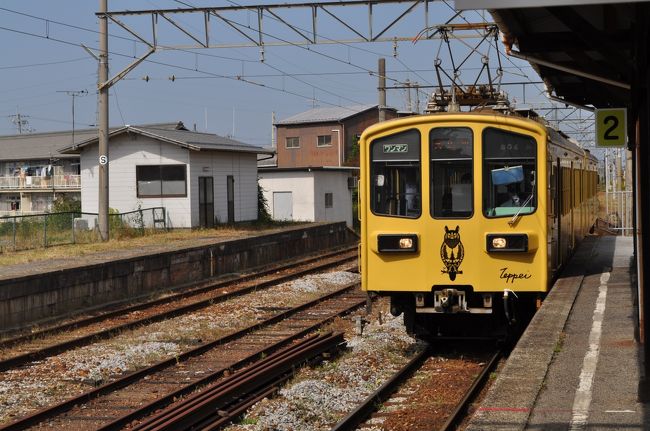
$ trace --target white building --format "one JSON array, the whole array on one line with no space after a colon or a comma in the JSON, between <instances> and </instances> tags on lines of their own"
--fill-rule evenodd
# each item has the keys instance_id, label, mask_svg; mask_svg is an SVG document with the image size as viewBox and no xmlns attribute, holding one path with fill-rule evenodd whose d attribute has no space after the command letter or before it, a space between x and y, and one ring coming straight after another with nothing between
<instances>
[{"instance_id":1,"label":"white building","mask_svg":"<svg viewBox=\"0 0 650 431\"><path fill-rule=\"evenodd\" d=\"M269 212L274 220L285 220L319 222L326 221L345 221L348 226L352 228L352 192L355 185L355 179L354 175L359 169L355 167L323 167L301 168L260 168L258 174L260 184L268 205Z\"/></svg>"},{"instance_id":2,"label":"white building","mask_svg":"<svg viewBox=\"0 0 650 431\"><path fill-rule=\"evenodd\" d=\"M255 220L257 216L257 154L272 154L272 151L216 135L189 131L179 122L175 125L126 126L113 130L109 135L109 207L123 213L143 208L166 207L167 226L173 228L210 227L217 223ZM60 150L63 153L80 153L82 212L98 213L98 138L95 137Z\"/></svg>"}]
</instances>

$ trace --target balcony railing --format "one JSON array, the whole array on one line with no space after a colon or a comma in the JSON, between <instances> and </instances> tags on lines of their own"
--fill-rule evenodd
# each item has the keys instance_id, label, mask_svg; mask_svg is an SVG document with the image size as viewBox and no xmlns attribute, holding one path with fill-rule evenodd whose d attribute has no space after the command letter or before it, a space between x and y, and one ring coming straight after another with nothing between
<instances>
[{"instance_id":1,"label":"balcony railing","mask_svg":"<svg viewBox=\"0 0 650 431\"><path fill-rule=\"evenodd\" d=\"M80 189L81 185L80 175L56 175L47 177L33 176L27 176L23 178L16 176L0 176L0 189L16 189L14 190L26 189Z\"/></svg>"}]
</instances>

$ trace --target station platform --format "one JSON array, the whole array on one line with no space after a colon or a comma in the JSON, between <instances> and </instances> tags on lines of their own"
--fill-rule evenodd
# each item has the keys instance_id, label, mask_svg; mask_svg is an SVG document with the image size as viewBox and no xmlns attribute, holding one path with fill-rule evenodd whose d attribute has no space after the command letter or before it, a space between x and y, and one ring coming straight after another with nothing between
<instances>
[{"instance_id":1,"label":"station platform","mask_svg":"<svg viewBox=\"0 0 650 431\"><path fill-rule=\"evenodd\" d=\"M285 226L263 231L233 232L219 236L217 231L206 231L203 238L194 237L176 241L160 240L145 246L135 244L131 247L106 248L101 251L54 259L44 259L11 265L3 265L0 269L0 338L12 336L84 312L153 297L196 284L264 267L282 261L297 259L331 249L356 244L358 237L342 222L325 222Z\"/></svg>"},{"instance_id":2,"label":"station platform","mask_svg":"<svg viewBox=\"0 0 650 431\"><path fill-rule=\"evenodd\" d=\"M635 333L638 327L637 319L636 288L631 279L632 272L633 239L629 237L601 236L590 236L583 241L501 370L485 397L475 408L465 428L472 431L501 430L650 430L650 406L639 402L638 389L642 371L642 348Z\"/></svg>"}]
</instances>

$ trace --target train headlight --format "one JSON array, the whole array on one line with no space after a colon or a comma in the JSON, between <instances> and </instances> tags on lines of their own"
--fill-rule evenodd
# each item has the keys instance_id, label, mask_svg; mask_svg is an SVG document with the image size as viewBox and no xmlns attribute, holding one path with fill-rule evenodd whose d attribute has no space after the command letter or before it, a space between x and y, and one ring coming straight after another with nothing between
<instances>
[{"instance_id":1,"label":"train headlight","mask_svg":"<svg viewBox=\"0 0 650 431\"><path fill-rule=\"evenodd\" d=\"M529 247L527 234L488 234L487 236L486 247L488 252L528 252Z\"/></svg>"},{"instance_id":2,"label":"train headlight","mask_svg":"<svg viewBox=\"0 0 650 431\"><path fill-rule=\"evenodd\" d=\"M378 237L378 252L409 252L413 253L418 251L418 236L415 234L380 234Z\"/></svg>"}]
</instances>

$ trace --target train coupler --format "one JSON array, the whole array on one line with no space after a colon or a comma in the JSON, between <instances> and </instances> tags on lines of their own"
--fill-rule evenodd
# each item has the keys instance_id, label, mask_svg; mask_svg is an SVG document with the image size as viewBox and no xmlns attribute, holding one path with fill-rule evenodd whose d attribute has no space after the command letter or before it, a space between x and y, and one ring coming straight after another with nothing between
<instances>
[{"instance_id":1,"label":"train coupler","mask_svg":"<svg viewBox=\"0 0 650 431\"><path fill-rule=\"evenodd\" d=\"M434 292L434 308L439 312L455 313L461 311L467 311L468 309L466 295L465 291L450 288L439 290Z\"/></svg>"}]
</instances>

